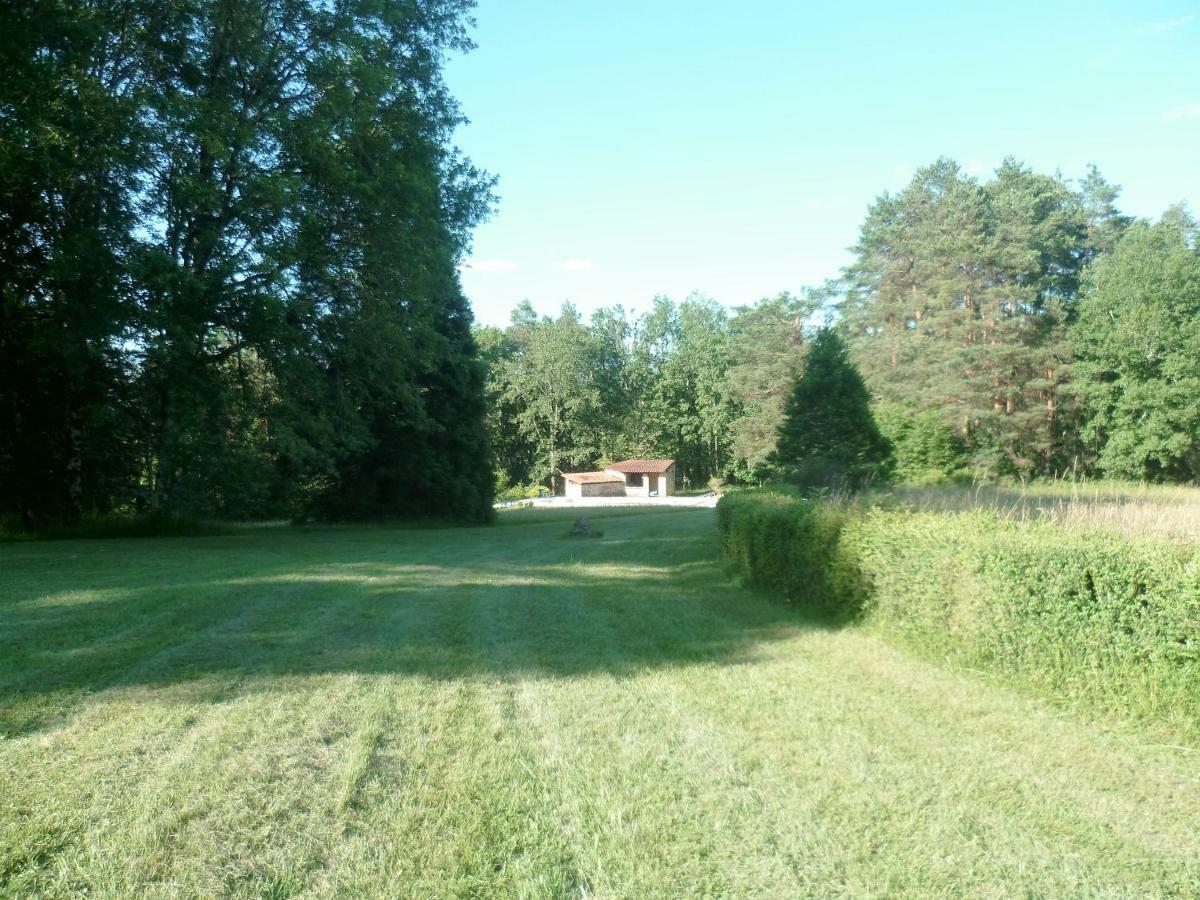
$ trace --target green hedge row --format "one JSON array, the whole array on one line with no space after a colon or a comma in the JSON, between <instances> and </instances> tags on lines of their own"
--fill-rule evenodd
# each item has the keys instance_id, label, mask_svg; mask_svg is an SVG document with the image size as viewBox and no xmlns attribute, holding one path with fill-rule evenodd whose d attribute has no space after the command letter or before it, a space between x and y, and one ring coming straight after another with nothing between
<instances>
[{"instance_id":1,"label":"green hedge row","mask_svg":"<svg viewBox=\"0 0 1200 900\"><path fill-rule=\"evenodd\" d=\"M855 617L861 612L863 596L855 560L847 556L842 547L841 536L850 514L841 507L802 500L784 489L777 491L742 492L723 497L717 507L718 527L725 555L732 560L739 578L748 586L781 596L814 612L844 620Z\"/></svg>"},{"instance_id":2,"label":"green hedge row","mask_svg":"<svg viewBox=\"0 0 1200 900\"><path fill-rule=\"evenodd\" d=\"M1167 723L1173 730L1200 738L1200 548L1159 540L1129 541L1114 535L1068 531L1051 524L1013 524L986 512L944 513L860 508L805 500L787 493L768 491L735 495L720 501L718 519L723 549L746 584L781 595L820 614L852 619L937 657L1005 674L1110 714Z\"/></svg>"}]
</instances>

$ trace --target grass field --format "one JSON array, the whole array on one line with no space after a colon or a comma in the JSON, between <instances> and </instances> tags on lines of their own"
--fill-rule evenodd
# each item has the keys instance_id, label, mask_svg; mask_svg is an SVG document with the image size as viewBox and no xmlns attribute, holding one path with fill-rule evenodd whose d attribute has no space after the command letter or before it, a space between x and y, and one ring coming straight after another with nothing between
<instances>
[{"instance_id":1,"label":"grass field","mask_svg":"<svg viewBox=\"0 0 1200 900\"><path fill-rule=\"evenodd\" d=\"M1127 538L1163 538L1193 542L1200 541L1200 487L1155 485L1109 482L1077 482L1046 480L1025 485L931 486L896 485L868 498L871 503L885 497L916 508L946 512L988 509L1011 521L1049 521L1071 530L1112 532Z\"/></svg>"},{"instance_id":2,"label":"grass field","mask_svg":"<svg viewBox=\"0 0 1200 900\"><path fill-rule=\"evenodd\" d=\"M1196 896L1200 891L1200 752L1089 724L970 672L939 670L855 629L829 629L727 582L719 561L711 511L619 511L595 514L602 539L565 540L572 516L536 511L506 513L496 528L468 530L280 529L209 538L9 544L0 553L0 895L643 897L688 896Z\"/></svg>"}]
</instances>

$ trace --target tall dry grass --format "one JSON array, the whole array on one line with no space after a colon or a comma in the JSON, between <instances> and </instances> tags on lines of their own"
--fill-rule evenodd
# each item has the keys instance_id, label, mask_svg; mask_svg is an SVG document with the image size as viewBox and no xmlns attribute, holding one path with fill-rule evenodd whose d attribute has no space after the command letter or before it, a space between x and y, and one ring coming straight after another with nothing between
<instances>
[{"instance_id":1,"label":"tall dry grass","mask_svg":"<svg viewBox=\"0 0 1200 900\"><path fill-rule=\"evenodd\" d=\"M1071 530L1112 532L1130 538L1162 538L1185 541L1200 541L1200 487L1057 481L1027 485L925 486L898 485L888 491L886 495L903 505L925 510L958 512L986 508L1009 521L1050 521Z\"/></svg>"}]
</instances>

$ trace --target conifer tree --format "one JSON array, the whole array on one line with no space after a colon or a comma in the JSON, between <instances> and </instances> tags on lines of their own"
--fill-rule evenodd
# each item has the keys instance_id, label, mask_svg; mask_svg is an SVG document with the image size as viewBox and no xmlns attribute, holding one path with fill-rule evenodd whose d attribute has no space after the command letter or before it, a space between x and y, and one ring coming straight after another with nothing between
<instances>
[{"instance_id":1,"label":"conifer tree","mask_svg":"<svg viewBox=\"0 0 1200 900\"><path fill-rule=\"evenodd\" d=\"M959 431L981 467L1026 475L1050 470L1069 453L1063 404L1069 400L1070 356L1065 327L1092 240L1101 241L1117 224L1110 206L1113 194L1096 175L1090 182L1092 209L1059 178L1038 175L1010 158L983 184L965 175L953 161L943 159L921 170L900 195L882 195L870 210L846 280L846 297L841 307L855 358L872 390L880 399L940 410Z\"/></svg>"},{"instance_id":2,"label":"conifer tree","mask_svg":"<svg viewBox=\"0 0 1200 900\"><path fill-rule=\"evenodd\" d=\"M797 377L783 411L773 463L786 478L804 484L856 487L886 472L889 449L872 416L869 393L861 376L850 360L845 344L833 328L824 328L817 333L809 345L802 373Z\"/></svg>"}]
</instances>

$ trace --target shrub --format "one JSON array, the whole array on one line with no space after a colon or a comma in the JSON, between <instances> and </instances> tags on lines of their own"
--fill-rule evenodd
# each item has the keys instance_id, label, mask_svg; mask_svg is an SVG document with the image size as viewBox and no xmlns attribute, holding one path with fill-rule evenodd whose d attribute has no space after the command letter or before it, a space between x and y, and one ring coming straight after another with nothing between
<instances>
[{"instance_id":1,"label":"shrub","mask_svg":"<svg viewBox=\"0 0 1200 900\"><path fill-rule=\"evenodd\" d=\"M1162 540L1126 540L1114 535L1067 531L1048 523L1004 521L991 511L952 513L826 505L771 491L725 499L717 508L723 546L745 582L800 602L851 617L930 656L1007 675L1057 696L1110 714L1165 723L1178 732L1200 738L1200 548Z\"/></svg>"},{"instance_id":2,"label":"shrub","mask_svg":"<svg viewBox=\"0 0 1200 900\"><path fill-rule=\"evenodd\" d=\"M842 532L847 516L843 508L820 501L804 499L792 491L782 489L768 492L742 492L725 496L718 504L718 526L724 553L732 560L739 576L749 586L774 593L815 613L845 620L857 615L861 592L856 583L856 572L844 555L841 545Z\"/></svg>"}]
</instances>

